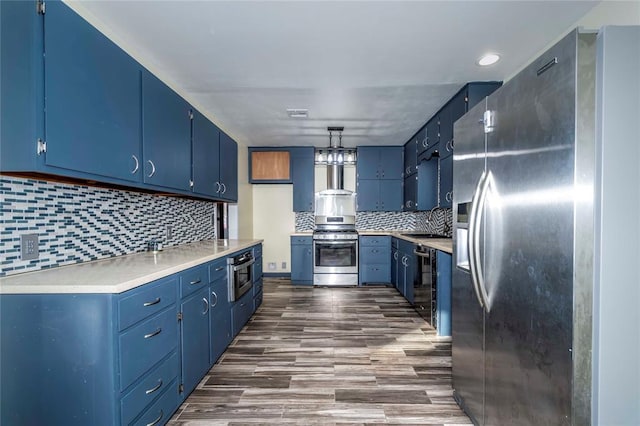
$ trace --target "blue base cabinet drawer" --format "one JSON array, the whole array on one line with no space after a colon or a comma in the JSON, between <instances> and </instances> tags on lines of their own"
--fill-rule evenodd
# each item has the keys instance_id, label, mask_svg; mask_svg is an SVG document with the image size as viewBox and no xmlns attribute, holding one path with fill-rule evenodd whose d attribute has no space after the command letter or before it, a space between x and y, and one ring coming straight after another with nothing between
<instances>
[{"instance_id":1,"label":"blue base cabinet drawer","mask_svg":"<svg viewBox=\"0 0 640 426\"><path fill-rule=\"evenodd\" d=\"M180 277L181 299L188 295L208 286L209 282L209 273L208 268L204 265L192 268L180 273Z\"/></svg>"},{"instance_id":2,"label":"blue base cabinet drawer","mask_svg":"<svg viewBox=\"0 0 640 426\"><path fill-rule=\"evenodd\" d=\"M213 282L222 279L227 279L227 268L226 257L212 262L209 265L209 282Z\"/></svg>"},{"instance_id":3,"label":"blue base cabinet drawer","mask_svg":"<svg viewBox=\"0 0 640 426\"><path fill-rule=\"evenodd\" d=\"M235 337L241 330L247 322L251 316L253 312L253 297L252 292L247 291L239 300L237 300L234 304L231 309L232 317L232 335Z\"/></svg>"},{"instance_id":4,"label":"blue base cabinet drawer","mask_svg":"<svg viewBox=\"0 0 640 426\"><path fill-rule=\"evenodd\" d=\"M177 347L177 324L176 313L174 309L169 309L135 326L120 335L120 390L125 389L151 366L155 364Z\"/></svg>"},{"instance_id":5,"label":"blue base cabinet drawer","mask_svg":"<svg viewBox=\"0 0 640 426\"><path fill-rule=\"evenodd\" d=\"M146 377L121 399L121 420L123 425L128 425L131 421L168 388L170 383L175 383L177 379L179 371L179 363L178 354L175 353L156 368L146 375ZM172 391L177 394L177 387L173 387Z\"/></svg>"},{"instance_id":6,"label":"blue base cabinet drawer","mask_svg":"<svg viewBox=\"0 0 640 426\"><path fill-rule=\"evenodd\" d=\"M263 299L263 292L261 291L255 296L254 297L254 312L257 310L262 303Z\"/></svg>"},{"instance_id":7,"label":"blue base cabinet drawer","mask_svg":"<svg viewBox=\"0 0 640 426\"><path fill-rule=\"evenodd\" d=\"M138 426L163 425L167 423L171 416L178 406L177 383L174 381L169 383L164 393L137 419L131 424Z\"/></svg>"},{"instance_id":8,"label":"blue base cabinet drawer","mask_svg":"<svg viewBox=\"0 0 640 426\"><path fill-rule=\"evenodd\" d=\"M140 289L134 289L124 293L118 302L119 310L119 330L121 331L145 318L157 313L176 302L176 298L177 278L174 277L169 279L160 279L157 284L149 284L144 286Z\"/></svg>"},{"instance_id":9,"label":"blue base cabinet drawer","mask_svg":"<svg viewBox=\"0 0 640 426\"><path fill-rule=\"evenodd\" d=\"M390 283L390 264L369 264L367 265L362 265L360 268L360 281L363 283Z\"/></svg>"}]
</instances>

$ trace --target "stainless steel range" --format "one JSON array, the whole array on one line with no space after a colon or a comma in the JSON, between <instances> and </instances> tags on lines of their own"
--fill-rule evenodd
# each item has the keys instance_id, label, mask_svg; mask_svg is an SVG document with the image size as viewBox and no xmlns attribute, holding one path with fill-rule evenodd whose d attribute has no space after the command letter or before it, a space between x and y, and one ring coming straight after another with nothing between
<instances>
[{"instance_id":1,"label":"stainless steel range","mask_svg":"<svg viewBox=\"0 0 640 426\"><path fill-rule=\"evenodd\" d=\"M358 284L358 233L354 230L344 230L342 231L315 231L313 237L314 285L327 286L354 286Z\"/></svg>"},{"instance_id":2,"label":"stainless steel range","mask_svg":"<svg viewBox=\"0 0 640 426\"><path fill-rule=\"evenodd\" d=\"M356 193L343 189L343 165L337 160L327 166L327 185L329 189L315 194L315 225L313 239L314 285L323 286L358 286L358 236L355 225L356 221ZM341 132L342 128L329 128L330 134L333 129ZM334 155L334 160L341 157ZM332 147L336 150L340 147Z\"/></svg>"}]
</instances>

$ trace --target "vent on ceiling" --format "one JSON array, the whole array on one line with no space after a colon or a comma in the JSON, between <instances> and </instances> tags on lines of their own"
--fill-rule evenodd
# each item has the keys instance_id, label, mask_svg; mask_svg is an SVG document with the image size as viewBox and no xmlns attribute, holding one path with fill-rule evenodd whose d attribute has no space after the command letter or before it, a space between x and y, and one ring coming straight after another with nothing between
<instances>
[{"instance_id":1,"label":"vent on ceiling","mask_svg":"<svg viewBox=\"0 0 640 426\"><path fill-rule=\"evenodd\" d=\"M296 109L287 109L286 111L289 117L292 118L307 118L308 116L308 110L306 109L294 108Z\"/></svg>"}]
</instances>

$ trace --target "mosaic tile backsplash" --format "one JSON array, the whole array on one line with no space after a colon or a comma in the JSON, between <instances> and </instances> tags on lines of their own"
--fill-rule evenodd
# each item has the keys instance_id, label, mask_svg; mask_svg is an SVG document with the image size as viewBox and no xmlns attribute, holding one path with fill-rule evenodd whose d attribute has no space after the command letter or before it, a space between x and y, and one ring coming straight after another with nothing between
<instances>
[{"instance_id":1,"label":"mosaic tile backsplash","mask_svg":"<svg viewBox=\"0 0 640 426\"><path fill-rule=\"evenodd\" d=\"M451 236L452 210L448 208L437 209L432 212L358 212L356 216L356 228L360 230L379 230L384 231L407 230L434 233ZM295 230L300 232L313 230L314 224L314 217L313 213L307 212L296 213L295 224Z\"/></svg>"},{"instance_id":2,"label":"mosaic tile backsplash","mask_svg":"<svg viewBox=\"0 0 640 426\"><path fill-rule=\"evenodd\" d=\"M84 186L27 179L2 177L0 183L0 277L30 271L144 251L148 241L154 239L168 246L215 238L215 228L212 221L216 203L211 202ZM39 260L20 261L20 237L24 234L37 234L39 239ZM172 239L166 240L166 225L172 226Z\"/></svg>"}]
</instances>

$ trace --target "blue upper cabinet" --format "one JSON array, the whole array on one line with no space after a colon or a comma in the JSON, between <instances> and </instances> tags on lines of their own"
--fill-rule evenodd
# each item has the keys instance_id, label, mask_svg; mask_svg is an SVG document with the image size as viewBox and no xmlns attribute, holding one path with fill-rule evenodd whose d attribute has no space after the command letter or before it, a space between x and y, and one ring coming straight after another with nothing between
<instances>
[{"instance_id":1,"label":"blue upper cabinet","mask_svg":"<svg viewBox=\"0 0 640 426\"><path fill-rule=\"evenodd\" d=\"M370 146L359 146L357 149L357 179L379 179L380 155L379 148Z\"/></svg>"},{"instance_id":2,"label":"blue upper cabinet","mask_svg":"<svg viewBox=\"0 0 640 426\"><path fill-rule=\"evenodd\" d=\"M47 165L126 180L141 181L140 122L140 67L135 61L101 33L61 2L48 2L45 17L45 78L46 140L47 144L46 161Z\"/></svg>"},{"instance_id":3,"label":"blue upper cabinet","mask_svg":"<svg viewBox=\"0 0 640 426\"><path fill-rule=\"evenodd\" d=\"M357 173L357 211L401 211L402 205L403 148L398 146L388 147L375 147L359 146L358 150Z\"/></svg>"},{"instance_id":4,"label":"blue upper cabinet","mask_svg":"<svg viewBox=\"0 0 640 426\"><path fill-rule=\"evenodd\" d=\"M205 195L226 201L237 201L237 144L230 137L220 130L197 110L193 110L192 137L192 145L193 167L192 172L193 192L200 195Z\"/></svg>"},{"instance_id":5,"label":"blue upper cabinet","mask_svg":"<svg viewBox=\"0 0 640 426\"><path fill-rule=\"evenodd\" d=\"M142 84L143 140L144 182L153 185L186 191L190 191L191 169L191 109L189 104L171 89L154 76L145 70L142 75Z\"/></svg>"},{"instance_id":6,"label":"blue upper cabinet","mask_svg":"<svg viewBox=\"0 0 640 426\"><path fill-rule=\"evenodd\" d=\"M403 151L402 147L392 146L377 147L371 146L361 146L357 148L358 159L357 164L357 175L358 179L382 179L387 180L402 179L403 173Z\"/></svg>"},{"instance_id":7,"label":"blue upper cabinet","mask_svg":"<svg viewBox=\"0 0 640 426\"><path fill-rule=\"evenodd\" d=\"M417 135L404 144L404 176L405 178L416 173L417 171L417 157L418 135Z\"/></svg>"},{"instance_id":8,"label":"blue upper cabinet","mask_svg":"<svg viewBox=\"0 0 640 426\"><path fill-rule=\"evenodd\" d=\"M291 171L293 186L293 211L298 212L314 212L314 147L296 147L290 149L291 155Z\"/></svg>"},{"instance_id":9,"label":"blue upper cabinet","mask_svg":"<svg viewBox=\"0 0 640 426\"><path fill-rule=\"evenodd\" d=\"M212 196L218 196L221 189L219 182L220 168L219 164L220 158L220 132L218 128L195 109L193 112L192 133L193 168L192 172L193 188L194 193Z\"/></svg>"},{"instance_id":10,"label":"blue upper cabinet","mask_svg":"<svg viewBox=\"0 0 640 426\"><path fill-rule=\"evenodd\" d=\"M238 147L236 142L224 132L220 132L220 145L219 182L221 187L220 191L219 198L226 201L236 202L238 198Z\"/></svg>"}]
</instances>

